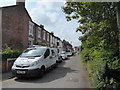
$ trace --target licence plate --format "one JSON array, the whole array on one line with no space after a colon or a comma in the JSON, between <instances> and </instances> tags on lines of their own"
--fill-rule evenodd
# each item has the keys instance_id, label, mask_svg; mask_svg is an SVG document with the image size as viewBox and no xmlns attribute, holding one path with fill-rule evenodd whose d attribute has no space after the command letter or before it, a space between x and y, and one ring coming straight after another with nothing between
<instances>
[{"instance_id":1,"label":"licence plate","mask_svg":"<svg viewBox=\"0 0 120 90\"><path fill-rule=\"evenodd\" d=\"M25 74L27 72L25 71L17 71L17 74Z\"/></svg>"}]
</instances>

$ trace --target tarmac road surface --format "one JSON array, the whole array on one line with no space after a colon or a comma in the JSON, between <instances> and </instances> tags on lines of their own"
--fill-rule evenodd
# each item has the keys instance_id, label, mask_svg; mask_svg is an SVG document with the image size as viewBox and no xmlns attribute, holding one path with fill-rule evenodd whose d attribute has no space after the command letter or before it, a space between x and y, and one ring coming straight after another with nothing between
<instances>
[{"instance_id":1,"label":"tarmac road surface","mask_svg":"<svg viewBox=\"0 0 120 90\"><path fill-rule=\"evenodd\" d=\"M58 67L48 71L42 78L31 78L27 79L25 78L19 79L15 77L5 80L2 81L2 88L90 88L90 86L87 73L82 63L81 62L80 56L78 55L73 56L69 57L69 59L62 62L58 65Z\"/></svg>"}]
</instances>

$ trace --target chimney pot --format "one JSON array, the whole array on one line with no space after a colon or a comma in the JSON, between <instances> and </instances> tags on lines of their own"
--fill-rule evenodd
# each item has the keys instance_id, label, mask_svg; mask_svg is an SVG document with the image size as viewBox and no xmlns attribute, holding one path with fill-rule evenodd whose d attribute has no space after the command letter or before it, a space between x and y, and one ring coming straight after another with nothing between
<instances>
[{"instance_id":1,"label":"chimney pot","mask_svg":"<svg viewBox=\"0 0 120 90\"><path fill-rule=\"evenodd\" d=\"M25 0L16 0L16 5L20 5L25 6Z\"/></svg>"}]
</instances>

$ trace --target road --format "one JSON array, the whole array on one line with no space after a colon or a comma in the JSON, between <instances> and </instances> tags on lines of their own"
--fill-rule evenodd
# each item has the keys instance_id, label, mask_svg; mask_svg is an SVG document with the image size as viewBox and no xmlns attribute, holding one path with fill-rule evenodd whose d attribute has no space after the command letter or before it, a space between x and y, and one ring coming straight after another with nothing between
<instances>
[{"instance_id":1,"label":"road","mask_svg":"<svg viewBox=\"0 0 120 90\"><path fill-rule=\"evenodd\" d=\"M89 79L88 81L88 76L84 67L82 66L84 66L81 62L81 60L79 56L80 55L75 55L77 56L72 56L67 60L66 60L59 64L57 68L50 70L41 78L32 78L28 79L22 78L24 79L19 79L15 77L7 80L2 81L2 87L5 88L90 88Z\"/></svg>"}]
</instances>

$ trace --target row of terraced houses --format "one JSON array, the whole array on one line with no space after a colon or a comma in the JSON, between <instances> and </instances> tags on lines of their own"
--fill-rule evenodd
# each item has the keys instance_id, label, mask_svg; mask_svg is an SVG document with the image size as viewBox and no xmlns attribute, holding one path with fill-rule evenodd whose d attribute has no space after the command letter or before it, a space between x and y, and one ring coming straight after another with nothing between
<instances>
[{"instance_id":1,"label":"row of terraced houses","mask_svg":"<svg viewBox=\"0 0 120 90\"><path fill-rule=\"evenodd\" d=\"M1 12L0 18L2 18L2 23L1 21L2 29L2 42L3 48L6 44L14 49L20 50L24 50L25 48L30 47L33 45L42 45L52 47L61 48L62 50L71 49L72 47L72 45L68 42L64 40L61 40L59 37L55 36L53 32L48 32L44 27L44 25L39 25L32 21L32 20L28 12L25 7L25 2L20 2L17 0L15 5L3 7L0 8L0 14Z\"/></svg>"}]
</instances>

